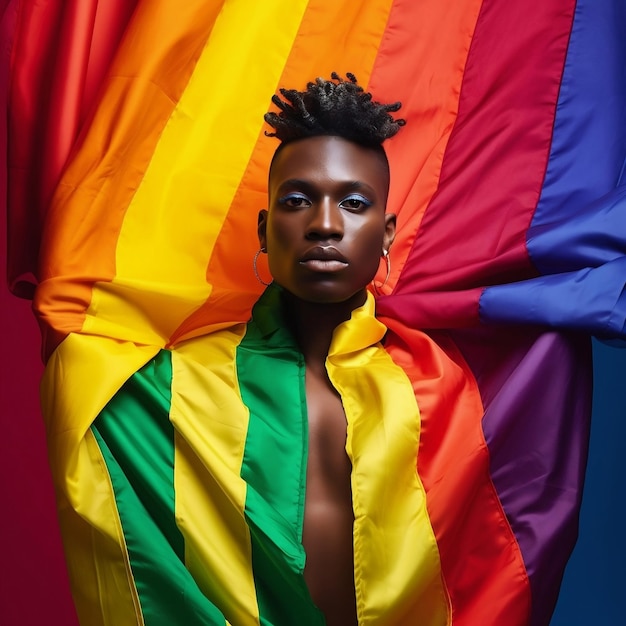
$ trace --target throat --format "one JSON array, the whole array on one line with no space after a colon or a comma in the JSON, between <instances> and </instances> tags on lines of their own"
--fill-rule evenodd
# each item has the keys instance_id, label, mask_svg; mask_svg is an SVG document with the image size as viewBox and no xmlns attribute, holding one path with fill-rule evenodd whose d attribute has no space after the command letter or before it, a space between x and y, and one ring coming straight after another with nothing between
<instances>
[{"instance_id":1,"label":"throat","mask_svg":"<svg viewBox=\"0 0 626 626\"><path fill-rule=\"evenodd\" d=\"M311 364L314 368L322 367L328 354L335 329L344 322L350 319L353 311L364 303L367 297L365 289L347 301L338 303L314 303L301 300L288 292L284 292L284 299L286 316L292 332L308 366Z\"/></svg>"}]
</instances>

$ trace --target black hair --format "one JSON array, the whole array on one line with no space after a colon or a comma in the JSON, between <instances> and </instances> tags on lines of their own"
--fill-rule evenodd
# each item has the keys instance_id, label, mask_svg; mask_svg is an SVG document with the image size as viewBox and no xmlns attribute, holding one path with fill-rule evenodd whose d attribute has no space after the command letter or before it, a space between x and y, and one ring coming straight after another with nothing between
<instances>
[{"instance_id":1,"label":"black hair","mask_svg":"<svg viewBox=\"0 0 626 626\"><path fill-rule=\"evenodd\" d=\"M277 95L272 96L272 102L280 109L278 113L270 112L265 114L264 119L273 128L275 132L265 132L266 136L277 137L281 142L281 146L290 142L305 138L323 135L338 136L366 147L382 149L381 145L387 139L395 135L405 123L405 119L395 119L389 114L400 110L401 102L383 104L372 100L372 95L359 86L353 73L346 74L348 80L343 79L334 71L330 80L319 78L307 84L306 90L301 92L291 89L279 89L284 101Z\"/></svg>"}]
</instances>

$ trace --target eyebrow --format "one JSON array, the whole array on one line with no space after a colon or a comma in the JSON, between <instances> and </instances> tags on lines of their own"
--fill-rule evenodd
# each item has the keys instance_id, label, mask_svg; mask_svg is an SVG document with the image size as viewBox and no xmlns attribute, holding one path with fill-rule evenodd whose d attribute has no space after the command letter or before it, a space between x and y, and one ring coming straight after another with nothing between
<instances>
[{"instance_id":1,"label":"eyebrow","mask_svg":"<svg viewBox=\"0 0 626 626\"><path fill-rule=\"evenodd\" d=\"M299 188L309 192L314 192L316 189L316 185L307 180L294 178L283 181L277 188L278 193L284 193L284 191L290 188ZM371 195L375 195L375 190L368 184L362 181L347 181L345 182L339 182L338 185L347 192L350 191L363 191Z\"/></svg>"}]
</instances>

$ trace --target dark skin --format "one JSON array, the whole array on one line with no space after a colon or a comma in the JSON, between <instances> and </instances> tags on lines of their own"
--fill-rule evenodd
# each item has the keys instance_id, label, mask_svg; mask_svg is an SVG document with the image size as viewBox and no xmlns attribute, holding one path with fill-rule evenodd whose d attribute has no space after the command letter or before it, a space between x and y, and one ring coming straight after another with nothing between
<instances>
[{"instance_id":1,"label":"dark skin","mask_svg":"<svg viewBox=\"0 0 626 626\"><path fill-rule=\"evenodd\" d=\"M352 311L366 301L366 288L378 269L382 252L389 249L395 234L395 216L384 212L390 179L384 154L339 138L323 136L300 140L285 146L275 159L269 180L269 210L259 213L259 236L261 247L267 250L270 269L275 281L285 289L287 315L306 364L306 388L309 434L309 449L303 535L302 540L307 556L304 575L314 602L324 613L328 626L357 625L353 557L353 516L350 481L351 465L345 450L346 436L346 418L340 398L327 376L325 363L335 328L350 317Z\"/></svg>"}]
</instances>

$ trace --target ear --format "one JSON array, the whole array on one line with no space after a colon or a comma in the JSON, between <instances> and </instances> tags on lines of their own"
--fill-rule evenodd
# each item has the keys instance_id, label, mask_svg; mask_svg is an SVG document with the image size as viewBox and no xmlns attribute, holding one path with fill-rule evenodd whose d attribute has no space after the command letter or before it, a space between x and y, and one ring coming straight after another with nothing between
<instances>
[{"instance_id":1,"label":"ear","mask_svg":"<svg viewBox=\"0 0 626 626\"><path fill-rule=\"evenodd\" d=\"M389 250L395 238L396 232L396 215L391 213L386 213L384 217L385 217L385 230L383 240L383 246L384 250L390 251Z\"/></svg>"},{"instance_id":2,"label":"ear","mask_svg":"<svg viewBox=\"0 0 626 626\"><path fill-rule=\"evenodd\" d=\"M259 211L258 218L258 234L259 242L261 249L267 250L267 243L266 232L267 226L268 212L265 208Z\"/></svg>"}]
</instances>

